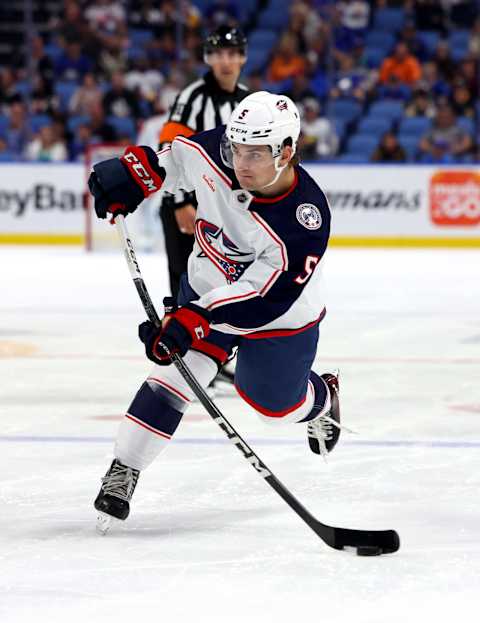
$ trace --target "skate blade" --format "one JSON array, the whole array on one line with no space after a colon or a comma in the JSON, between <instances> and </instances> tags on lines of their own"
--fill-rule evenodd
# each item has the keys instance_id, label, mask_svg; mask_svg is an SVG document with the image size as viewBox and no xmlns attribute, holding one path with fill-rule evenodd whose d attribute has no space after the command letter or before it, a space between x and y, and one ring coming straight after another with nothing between
<instances>
[{"instance_id":1,"label":"skate blade","mask_svg":"<svg viewBox=\"0 0 480 623\"><path fill-rule=\"evenodd\" d=\"M105 536L115 522L115 518L105 513L99 512L97 514L96 532L101 535Z\"/></svg>"}]
</instances>

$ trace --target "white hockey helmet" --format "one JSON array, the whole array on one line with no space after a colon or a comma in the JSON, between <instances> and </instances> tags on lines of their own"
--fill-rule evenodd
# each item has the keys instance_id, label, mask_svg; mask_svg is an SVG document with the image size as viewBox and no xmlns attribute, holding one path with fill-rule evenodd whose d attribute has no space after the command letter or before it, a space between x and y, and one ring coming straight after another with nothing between
<instances>
[{"instance_id":1,"label":"white hockey helmet","mask_svg":"<svg viewBox=\"0 0 480 623\"><path fill-rule=\"evenodd\" d=\"M226 128L226 137L229 142L251 145L270 145L272 153L274 159L281 155L281 150L285 144L291 144L294 154L300 131L300 118L298 110L293 101L286 96L273 94L266 91L259 91L248 96L239 103L232 113Z\"/></svg>"}]
</instances>

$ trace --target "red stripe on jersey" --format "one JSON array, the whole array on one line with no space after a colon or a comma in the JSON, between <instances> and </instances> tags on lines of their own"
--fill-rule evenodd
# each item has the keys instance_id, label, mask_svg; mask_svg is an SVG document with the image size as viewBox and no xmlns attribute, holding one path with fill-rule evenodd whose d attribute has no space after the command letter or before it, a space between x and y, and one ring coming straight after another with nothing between
<instances>
[{"instance_id":1,"label":"red stripe on jersey","mask_svg":"<svg viewBox=\"0 0 480 623\"><path fill-rule=\"evenodd\" d=\"M326 313L326 309L324 308L321 313L319 317L315 320L299 328L295 329L284 329L260 331L253 333L249 333L243 336L247 339L257 339L281 337L295 335L304 331L305 331L319 323L325 317Z\"/></svg>"},{"instance_id":2,"label":"red stripe on jersey","mask_svg":"<svg viewBox=\"0 0 480 623\"><path fill-rule=\"evenodd\" d=\"M149 431L159 436L168 440L170 440L171 436L150 426L144 422L127 413L125 417L130 420Z\"/></svg>"},{"instance_id":3,"label":"red stripe on jersey","mask_svg":"<svg viewBox=\"0 0 480 623\"><path fill-rule=\"evenodd\" d=\"M296 170L294 170L294 180L289 188L286 192L281 195L274 197L253 197L253 203L273 203L278 202L282 200L288 196L294 190L298 183L298 174Z\"/></svg>"},{"instance_id":4,"label":"red stripe on jersey","mask_svg":"<svg viewBox=\"0 0 480 623\"><path fill-rule=\"evenodd\" d=\"M272 411L261 406L256 403L250 398L235 384L235 387L241 398L256 410L266 416L271 417L283 417L287 415L293 411L297 409L306 401L307 395L297 403L291 407L280 411Z\"/></svg>"},{"instance_id":5,"label":"red stripe on jersey","mask_svg":"<svg viewBox=\"0 0 480 623\"><path fill-rule=\"evenodd\" d=\"M260 290L260 294L264 296L280 276L282 272L287 270L288 266L288 261L286 248L283 242L268 225L256 212L251 211L252 216L277 244L280 248L282 263L282 268L274 272Z\"/></svg>"},{"instance_id":6,"label":"red stripe on jersey","mask_svg":"<svg viewBox=\"0 0 480 623\"><path fill-rule=\"evenodd\" d=\"M188 146L197 150L200 154L207 162L210 166L225 183L230 187L232 186L231 180L216 166L214 162L210 160L205 151L198 145L192 142L186 140L182 137L178 137L174 139L174 140L184 144Z\"/></svg>"},{"instance_id":7,"label":"red stripe on jersey","mask_svg":"<svg viewBox=\"0 0 480 623\"><path fill-rule=\"evenodd\" d=\"M255 219L265 230L274 240L280 247L281 251L282 259L283 264L281 270L286 270L288 266L287 254L285 246L283 242L268 225L256 212L252 211L250 212Z\"/></svg>"},{"instance_id":8,"label":"red stripe on jersey","mask_svg":"<svg viewBox=\"0 0 480 623\"><path fill-rule=\"evenodd\" d=\"M266 283L262 288L260 291L260 294L263 295L267 292L280 275L282 271L278 270L276 270L270 277Z\"/></svg>"},{"instance_id":9,"label":"red stripe on jersey","mask_svg":"<svg viewBox=\"0 0 480 623\"><path fill-rule=\"evenodd\" d=\"M226 302L231 302L253 297L258 296L258 292L256 291L252 291L252 292L223 299L216 301L207 306L207 310L213 309L213 308Z\"/></svg>"}]
</instances>

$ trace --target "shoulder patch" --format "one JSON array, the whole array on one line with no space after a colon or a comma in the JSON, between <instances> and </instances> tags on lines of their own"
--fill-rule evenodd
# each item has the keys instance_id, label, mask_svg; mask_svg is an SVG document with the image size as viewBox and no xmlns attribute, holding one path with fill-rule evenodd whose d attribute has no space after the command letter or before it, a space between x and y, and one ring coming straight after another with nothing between
<instances>
[{"instance_id":1,"label":"shoulder patch","mask_svg":"<svg viewBox=\"0 0 480 623\"><path fill-rule=\"evenodd\" d=\"M299 223L306 228L310 230L316 230L320 228L322 224L322 219L320 211L318 207L313 204L309 203L302 203L297 207L296 212L296 217Z\"/></svg>"}]
</instances>

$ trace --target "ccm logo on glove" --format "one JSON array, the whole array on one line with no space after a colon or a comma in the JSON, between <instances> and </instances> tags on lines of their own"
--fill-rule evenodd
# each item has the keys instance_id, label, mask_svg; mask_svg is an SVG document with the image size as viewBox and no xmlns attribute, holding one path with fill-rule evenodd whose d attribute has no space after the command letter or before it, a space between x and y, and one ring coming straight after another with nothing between
<instances>
[{"instance_id":1,"label":"ccm logo on glove","mask_svg":"<svg viewBox=\"0 0 480 623\"><path fill-rule=\"evenodd\" d=\"M98 218L106 218L109 213L126 215L135 211L139 204L147 197L161 188L166 175L165 169L159 166L158 158L154 150L149 147L143 147L133 146L126 149L124 156L107 160L96 164L90 177L88 183L90 191L95 199L95 210Z\"/></svg>"},{"instance_id":2,"label":"ccm logo on glove","mask_svg":"<svg viewBox=\"0 0 480 623\"><path fill-rule=\"evenodd\" d=\"M164 179L154 171L155 162L149 162L154 159L157 160L157 164L156 168L158 169L158 160L156 154L152 157L145 147L128 147L121 159L128 168L132 176L143 191L145 198L160 189ZM154 151L150 149L150 152Z\"/></svg>"}]
</instances>

